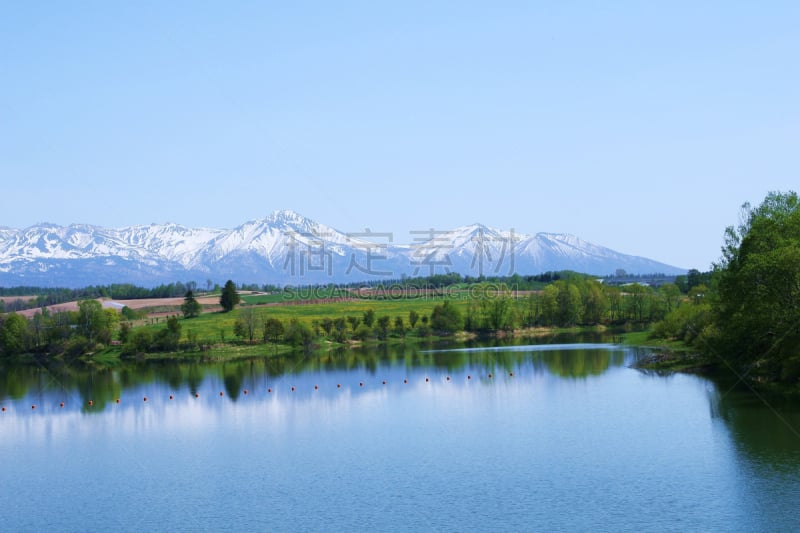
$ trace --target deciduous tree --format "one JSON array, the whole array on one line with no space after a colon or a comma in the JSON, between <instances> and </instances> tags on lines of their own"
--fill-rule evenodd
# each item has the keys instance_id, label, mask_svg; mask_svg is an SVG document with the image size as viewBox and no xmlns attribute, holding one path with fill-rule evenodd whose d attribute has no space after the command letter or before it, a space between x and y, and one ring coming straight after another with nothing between
<instances>
[{"instance_id":1,"label":"deciduous tree","mask_svg":"<svg viewBox=\"0 0 800 533\"><path fill-rule=\"evenodd\" d=\"M800 379L800 202L796 193L780 193L772 192L756 209L745 203L742 209L742 221L739 226L727 228L722 260L718 265L718 289L714 309L719 344L718 351L745 364L757 364L783 380L795 381Z\"/></svg>"}]
</instances>

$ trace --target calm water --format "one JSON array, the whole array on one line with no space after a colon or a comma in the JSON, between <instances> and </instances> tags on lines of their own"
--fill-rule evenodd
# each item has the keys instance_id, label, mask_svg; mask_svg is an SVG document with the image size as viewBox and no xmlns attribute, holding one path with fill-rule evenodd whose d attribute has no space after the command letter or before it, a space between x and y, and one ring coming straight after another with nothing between
<instances>
[{"instance_id":1,"label":"calm water","mask_svg":"<svg viewBox=\"0 0 800 533\"><path fill-rule=\"evenodd\" d=\"M660 378L627 367L637 355L630 349L597 343L430 352L400 351L345 352L312 358L199 365L127 365L116 369L0 367L0 477L0 531L97 530L279 530L651 530L786 531L800 528L800 408L796 405L755 397L728 385L685 374Z\"/></svg>"}]
</instances>

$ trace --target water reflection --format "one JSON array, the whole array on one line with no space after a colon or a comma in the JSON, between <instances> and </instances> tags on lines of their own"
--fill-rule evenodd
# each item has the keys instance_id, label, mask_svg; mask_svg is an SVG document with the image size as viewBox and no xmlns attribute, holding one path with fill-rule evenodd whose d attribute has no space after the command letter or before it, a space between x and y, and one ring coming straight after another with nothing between
<instances>
[{"instance_id":1,"label":"water reflection","mask_svg":"<svg viewBox=\"0 0 800 533\"><path fill-rule=\"evenodd\" d=\"M194 396L213 384L232 402L239 400L246 389L266 389L272 384L294 382L308 386L308 380L331 381L334 376L350 385L361 379L400 381L416 374L459 374L462 379L471 374L486 376L518 373L521 368L537 373L545 372L559 377L572 379L600 375L610 367L624 365L627 351L602 345L557 345L538 350L523 346L508 348L466 346L441 351L401 345L362 349L338 349L311 355L219 362L191 363L168 361L122 362L112 367L78 363L69 365L57 362L47 365L8 365L0 367L0 401L29 399L43 403L63 402L78 403L85 412L99 412L132 391L144 392L148 389L164 389L174 393L185 391Z\"/></svg>"},{"instance_id":2,"label":"water reflection","mask_svg":"<svg viewBox=\"0 0 800 533\"><path fill-rule=\"evenodd\" d=\"M714 377L716 386L710 394L711 415L715 418L723 420L732 433L738 449L749 461L757 463L767 463L776 467L790 465L795 469L800 462L800 401L797 397L753 391L737 380L735 376L722 375Z\"/></svg>"},{"instance_id":3,"label":"water reflection","mask_svg":"<svg viewBox=\"0 0 800 533\"><path fill-rule=\"evenodd\" d=\"M474 343L441 351L405 345L367 350L337 350L306 356L203 363L126 362L110 368L89 365L9 366L0 368L0 404L11 409L0 417L0 442L13 517L9 530L74 529L99 493L115 495L104 503L110 516L143 529L179 529L201 509L220 509L220 494L236 494L224 504L225 518L208 517L190 529L225 529L230 517L250 517L269 500L268 516L258 523L236 523L238 529L323 529L326 524L307 520L339 514L341 529L359 529L366 515L377 525L409 524L408 529L524 529L534 523L543 529L790 530L797 524L796 502L800 500L800 441L793 430L800 422L796 404L770 399L771 410L758 398L723 381L679 374L667 379L626 368L638 355L635 350L608 345L479 346ZM136 520L142 515L175 520L143 527ZM62 484L92 483L63 497ZM191 488L198 492L189 504L174 495ZM374 501L407 502L407 509L391 505L375 510ZM52 506L48 516L40 516L40 501ZM112 529L116 523L102 522L88 529ZM300 501L308 512L296 513ZM152 508L167 501L159 513ZM343 522L357 516L361 523Z\"/></svg>"},{"instance_id":4,"label":"water reflection","mask_svg":"<svg viewBox=\"0 0 800 533\"><path fill-rule=\"evenodd\" d=\"M475 342L439 350L411 345L383 346L367 349L336 349L316 354L220 362L129 361L110 367L87 364L66 364L56 361L46 365L0 365L0 404L30 410L30 403L51 410L78 410L83 413L100 413L121 399L142 401L144 395L183 395L189 398L220 395L230 402L241 401L245 390L255 393L289 391L295 386L296 398L331 395L342 389L364 390L378 386L430 379L435 382L465 383L468 377L476 381L502 377L546 375L565 380L593 379L616 367L624 367L640 356L638 350L603 344L570 344L522 345L516 338L482 346ZM742 453L751 461L796 465L800 460L800 402L754 394L729 377L714 377L710 401L712 417L724 421Z\"/></svg>"}]
</instances>

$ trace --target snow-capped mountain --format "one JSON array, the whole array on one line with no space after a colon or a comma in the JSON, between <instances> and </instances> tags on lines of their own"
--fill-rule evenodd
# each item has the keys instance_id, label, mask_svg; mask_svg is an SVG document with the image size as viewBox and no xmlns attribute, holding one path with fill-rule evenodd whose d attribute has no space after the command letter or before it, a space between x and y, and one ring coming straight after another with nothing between
<instances>
[{"instance_id":1,"label":"snow-capped mountain","mask_svg":"<svg viewBox=\"0 0 800 533\"><path fill-rule=\"evenodd\" d=\"M477 223L447 231L410 232L409 244L398 244L393 234L365 231L345 233L290 211L276 211L264 219L247 222L233 229L190 228L176 224L153 224L112 229L80 224L65 227L43 223L22 230L0 227L0 284L78 287L92 284L131 283L150 285L175 281L234 280L238 282L295 285L384 279L454 272L475 276L521 275L568 269L603 276L622 268L630 273L654 273L679 274L685 270L643 258L619 253L569 235L546 233L527 235L497 230Z\"/></svg>"}]
</instances>

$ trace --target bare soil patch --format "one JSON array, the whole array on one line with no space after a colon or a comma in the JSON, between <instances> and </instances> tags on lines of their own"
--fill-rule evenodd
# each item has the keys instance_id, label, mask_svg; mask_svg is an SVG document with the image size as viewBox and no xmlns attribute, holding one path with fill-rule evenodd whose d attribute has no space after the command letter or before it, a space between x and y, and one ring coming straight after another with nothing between
<instances>
[{"instance_id":1,"label":"bare soil patch","mask_svg":"<svg viewBox=\"0 0 800 533\"><path fill-rule=\"evenodd\" d=\"M25 302L36 299L36 296L0 296L0 301L7 302L13 302L17 300L21 300Z\"/></svg>"}]
</instances>

